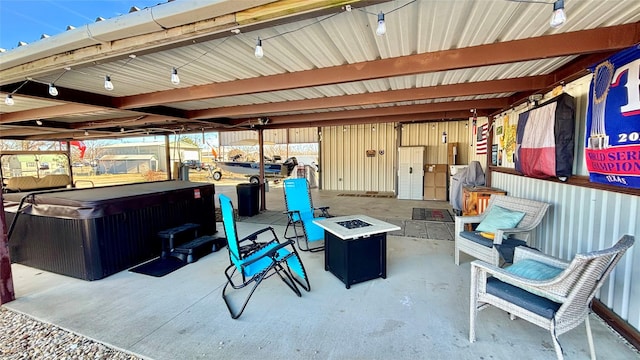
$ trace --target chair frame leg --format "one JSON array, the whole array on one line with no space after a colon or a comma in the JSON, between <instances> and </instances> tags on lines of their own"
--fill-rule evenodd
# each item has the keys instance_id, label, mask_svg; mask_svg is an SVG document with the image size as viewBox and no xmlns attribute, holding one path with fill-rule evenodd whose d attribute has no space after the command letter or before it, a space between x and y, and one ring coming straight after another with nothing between
<instances>
[{"instance_id":1,"label":"chair frame leg","mask_svg":"<svg viewBox=\"0 0 640 360\"><path fill-rule=\"evenodd\" d=\"M564 359L563 355L563 351L559 341L556 334L555 325L555 321L552 321L550 331L554 348L556 352L557 358L558 360L562 360Z\"/></svg>"},{"instance_id":2,"label":"chair frame leg","mask_svg":"<svg viewBox=\"0 0 640 360\"><path fill-rule=\"evenodd\" d=\"M586 330L588 343L589 344L590 354L592 360L596 360L596 356L595 349L592 332L590 325L590 323L589 314L588 314L585 319Z\"/></svg>"},{"instance_id":3,"label":"chair frame leg","mask_svg":"<svg viewBox=\"0 0 640 360\"><path fill-rule=\"evenodd\" d=\"M224 302L227 307L232 319L236 319L240 317L245 309L251 297L257 288L264 278L265 271L263 274L257 276L253 279L254 284L249 293L246 297L244 302L238 312L234 312L226 294L227 287L231 284L232 288L237 289L243 288L245 284L242 286L237 286L233 284L232 277L236 270L234 265L230 265L227 269L234 268L230 276L227 276L228 279L222 291L222 297ZM243 280L244 282L244 275Z\"/></svg>"}]
</instances>

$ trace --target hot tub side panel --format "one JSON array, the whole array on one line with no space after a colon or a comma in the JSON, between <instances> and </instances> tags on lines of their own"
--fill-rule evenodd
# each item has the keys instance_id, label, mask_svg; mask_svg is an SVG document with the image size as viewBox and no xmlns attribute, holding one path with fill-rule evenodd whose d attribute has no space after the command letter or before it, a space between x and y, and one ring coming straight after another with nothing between
<instances>
[{"instance_id":1,"label":"hot tub side panel","mask_svg":"<svg viewBox=\"0 0 640 360\"><path fill-rule=\"evenodd\" d=\"M158 256L161 250L161 240L156 236L159 231L189 222L201 224L200 234L215 234L215 214L213 185L199 188L199 198L194 196L194 189L183 189L157 194L152 198L148 196L126 199L121 202L122 212L90 219L69 219L21 214L9 244L12 261L36 268L86 280L97 280L126 269ZM7 223L11 223L15 214L7 212Z\"/></svg>"}]
</instances>

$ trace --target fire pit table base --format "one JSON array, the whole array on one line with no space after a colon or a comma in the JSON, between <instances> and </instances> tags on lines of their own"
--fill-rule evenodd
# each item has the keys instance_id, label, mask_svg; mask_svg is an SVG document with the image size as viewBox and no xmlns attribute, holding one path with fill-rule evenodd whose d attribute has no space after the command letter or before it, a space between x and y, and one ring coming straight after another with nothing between
<instances>
[{"instance_id":1,"label":"fire pit table base","mask_svg":"<svg viewBox=\"0 0 640 360\"><path fill-rule=\"evenodd\" d=\"M330 271L332 273L345 284L348 290L352 284L354 284L378 278L386 278L386 233L378 234L358 239L343 240L337 236L325 231L325 270Z\"/></svg>"}]
</instances>

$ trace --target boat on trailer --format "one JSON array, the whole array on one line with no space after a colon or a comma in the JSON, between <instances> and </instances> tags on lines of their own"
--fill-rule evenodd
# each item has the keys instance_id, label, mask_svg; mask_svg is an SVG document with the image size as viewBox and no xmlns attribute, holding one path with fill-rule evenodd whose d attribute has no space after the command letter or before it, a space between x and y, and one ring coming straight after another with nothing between
<instances>
[{"instance_id":1,"label":"boat on trailer","mask_svg":"<svg viewBox=\"0 0 640 360\"><path fill-rule=\"evenodd\" d=\"M215 164L215 168L210 170L213 179L217 181L222 178L222 171L224 171L249 177L249 181L252 183L259 183L260 167L260 163L253 161L238 161L240 157L236 157L229 161L217 161ZM265 177L277 180L283 179L289 176L298 163L296 157L290 157L283 162L279 162L280 158L277 156L272 159L265 159L264 166L264 171Z\"/></svg>"}]
</instances>

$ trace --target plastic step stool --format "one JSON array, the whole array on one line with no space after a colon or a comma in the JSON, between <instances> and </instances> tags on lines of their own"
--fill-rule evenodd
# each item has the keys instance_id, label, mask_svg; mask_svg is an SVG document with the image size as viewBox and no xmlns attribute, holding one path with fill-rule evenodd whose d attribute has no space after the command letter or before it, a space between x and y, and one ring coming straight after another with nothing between
<instances>
[{"instance_id":1,"label":"plastic step stool","mask_svg":"<svg viewBox=\"0 0 640 360\"><path fill-rule=\"evenodd\" d=\"M174 249L177 245L176 242L179 237L186 236L184 233L191 231L193 233L190 239L198 238L198 229L200 226L199 224L191 223L185 223L185 224L158 232L158 237L162 238L162 245L161 258L166 258Z\"/></svg>"},{"instance_id":2,"label":"plastic step stool","mask_svg":"<svg viewBox=\"0 0 640 360\"><path fill-rule=\"evenodd\" d=\"M176 247L171 251L170 255L188 263L191 263L208 254L217 251L226 245L226 238L221 238L210 235L205 235L183 244Z\"/></svg>"}]
</instances>

